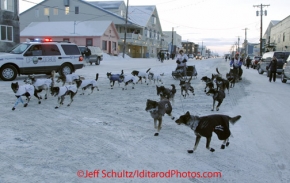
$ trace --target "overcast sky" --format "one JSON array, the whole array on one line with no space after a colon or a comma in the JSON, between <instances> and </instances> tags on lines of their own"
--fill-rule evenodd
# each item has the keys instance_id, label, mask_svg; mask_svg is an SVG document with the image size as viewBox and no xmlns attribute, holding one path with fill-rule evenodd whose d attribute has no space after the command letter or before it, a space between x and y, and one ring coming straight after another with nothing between
<instances>
[{"instance_id":1,"label":"overcast sky","mask_svg":"<svg viewBox=\"0 0 290 183\"><path fill-rule=\"evenodd\" d=\"M240 47L245 38L245 28L248 28L247 33L247 38L250 43L259 43L260 33L260 16L256 16L256 11L261 9L253 7L253 5L271 5L262 9L267 11L267 16L263 16L263 35L271 20L282 20L290 15L289 6L290 8L290 0L264 0L263 2L255 0L129 0L129 5L156 5L162 28L163 31L171 31L173 26L178 34L182 36L182 40L187 40L199 44L203 44L213 51L223 54L230 51L231 46L238 42L238 37L240 37ZM20 8L20 13L42 1L43 0L19 0ZM127 0L123 1L127 4Z\"/></svg>"}]
</instances>

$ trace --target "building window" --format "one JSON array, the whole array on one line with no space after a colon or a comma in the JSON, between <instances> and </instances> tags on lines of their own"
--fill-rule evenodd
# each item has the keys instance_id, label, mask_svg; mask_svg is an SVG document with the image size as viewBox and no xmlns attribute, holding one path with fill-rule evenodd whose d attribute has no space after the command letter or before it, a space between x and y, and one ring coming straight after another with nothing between
<instances>
[{"instance_id":1,"label":"building window","mask_svg":"<svg viewBox=\"0 0 290 183\"><path fill-rule=\"evenodd\" d=\"M285 31L283 34L283 42L285 42Z\"/></svg>"},{"instance_id":2,"label":"building window","mask_svg":"<svg viewBox=\"0 0 290 183\"><path fill-rule=\"evenodd\" d=\"M102 41L102 50L107 50L107 41Z\"/></svg>"},{"instance_id":3,"label":"building window","mask_svg":"<svg viewBox=\"0 0 290 183\"><path fill-rule=\"evenodd\" d=\"M77 5L75 8L75 14L79 14L79 7Z\"/></svg>"},{"instance_id":4,"label":"building window","mask_svg":"<svg viewBox=\"0 0 290 183\"><path fill-rule=\"evenodd\" d=\"M65 42L69 42L69 38L63 38L64 43Z\"/></svg>"},{"instance_id":5,"label":"building window","mask_svg":"<svg viewBox=\"0 0 290 183\"><path fill-rule=\"evenodd\" d=\"M14 27L10 26L1 25L0 40L3 41L9 42L13 42L13 28Z\"/></svg>"},{"instance_id":6,"label":"building window","mask_svg":"<svg viewBox=\"0 0 290 183\"><path fill-rule=\"evenodd\" d=\"M44 14L45 16L49 16L49 8L44 8Z\"/></svg>"},{"instance_id":7,"label":"building window","mask_svg":"<svg viewBox=\"0 0 290 183\"><path fill-rule=\"evenodd\" d=\"M35 17L38 18L39 16L39 9L36 9L35 12Z\"/></svg>"},{"instance_id":8,"label":"building window","mask_svg":"<svg viewBox=\"0 0 290 183\"><path fill-rule=\"evenodd\" d=\"M69 13L69 7L65 7L65 15L68 15Z\"/></svg>"},{"instance_id":9,"label":"building window","mask_svg":"<svg viewBox=\"0 0 290 183\"><path fill-rule=\"evenodd\" d=\"M155 26L156 22L156 17L154 16L152 16L152 24L154 24Z\"/></svg>"},{"instance_id":10,"label":"building window","mask_svg":"<svg viewBox=\"0 0 290 183\"><path fill-rule=\"evenodd\" d=\"M54 7L53 9L53 13L54 15L58 15L58 7Z\"/></svg>"},{"instance_id":11,"label":"building window","mask_svg":"<svg viewBox=\"0 0 290 183\"><path fill-rule=\"evenodd\" d=\"M117 47L116 44L117 46L116 42L113 42L113 51L116 51L117 48L115 47Z\"/></svg>"},{"instance_id":12,"label":"building window","mask_svg":"<svg viewBox=\"0 0 290 183\"><path fill-rule=\"evenodd\" d=\"M123 17L123 10L120 11L120 16Z\"/></svg>"},{"instance_id":13,"label":"building window","mask_svg":"<svg viewBox=\"0 0 290 183\"><path fill-rule=\"evenodd\" d=\"M86 41L86 46L93 46L93 40L91 38L87 38Z\"/></svg>"},{"instance_id":14,"label":"building window","mask_svg":"<svg viewBox=\"0 0 290 183\"><path fill-rule=\"evenodd\" d=\"M14 12L14 3L13 5L14 1L12 0L1 0L1 6L0 7L4 10L10 11Z\"/></svg>"}]
</instances>

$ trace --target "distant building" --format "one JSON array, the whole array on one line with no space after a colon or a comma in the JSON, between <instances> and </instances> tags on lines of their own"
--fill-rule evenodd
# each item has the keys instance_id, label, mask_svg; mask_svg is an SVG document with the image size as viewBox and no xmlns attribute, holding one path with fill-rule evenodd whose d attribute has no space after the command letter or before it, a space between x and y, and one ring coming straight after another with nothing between
<instances>
[{"instance_id":1,"label":"distant building","mask_svg":"<svg viewBox=\"0 0 290 183\"><path fill-rule=\"evenodd\" d=\"M5 52L12 49L14 46L20 42L19 18L18 15L18 0L9 0L7 1L1 0L0 7L0 24L1 28L0 35L0 52Z\"/></svg>"}]
</instances>

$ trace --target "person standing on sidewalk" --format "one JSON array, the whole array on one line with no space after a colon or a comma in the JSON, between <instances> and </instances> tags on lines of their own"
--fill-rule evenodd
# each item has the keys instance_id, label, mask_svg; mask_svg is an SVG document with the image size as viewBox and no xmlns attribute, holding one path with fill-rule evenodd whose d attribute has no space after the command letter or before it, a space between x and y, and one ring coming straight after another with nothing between
<instances>
[{"instance_id":1,"label":"person standing on sidewalk","mask_svg":"<svg viewBox=\"0 0 290 183\"><path fill-rule=\"evenodd\" d=\"M274 55L273 58L269 65L267 71L268 69L269 75L269 82L271 82L273 77L273 81L274 83L276 79L277 64L277 59Z\"/></svg>"},{"instance_id":2,"label":"person standing on sidewalk","mask_svg":"<svg viewBox=\"0 0 290 183\"><path fill-rule=\"evenodd\" d=\"M86 63L89 63L91 52L91 51L88 47L87 45L86 48L84 51L85 60L84 67Z\"/></svg>"},{"instance_id":3,"label":"person standing on sidewalk","mask_svg":"<svg viewBox=\"0 0 290 183\"><path fill-rule=\"evenodd\" d=\"M250 69L249 68L251 61L250 57L248 56L247 55L246 62L246 69Z\"/></svg>"}]
</instances>

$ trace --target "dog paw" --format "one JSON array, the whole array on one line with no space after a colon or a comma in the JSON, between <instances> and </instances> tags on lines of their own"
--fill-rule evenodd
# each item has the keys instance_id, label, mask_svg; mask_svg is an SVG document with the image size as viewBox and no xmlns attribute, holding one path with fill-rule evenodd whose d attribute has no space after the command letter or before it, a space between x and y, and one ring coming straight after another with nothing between
<instances>
[{"instance_id":1,"label":"dog paw","mask_svg":"<svg viewBox=\"0 0 290 183\"><path fill-rule=\"evenodd\" d=\"M187 150L187 152L191 154L192 153L195 151L191 150Z\"/></svg>"},{"instance_id":2,"label":"dog paw","mask_svg":"<svg viewBox=\"0 0 290 183\"><path fill-rule=\"evenodd\" d=\"M28 103L24 104L24 107L27 107L28 104L26 104Z\"/></svg>"},{"instance_id":3,"label":"dog paw","mask_svg":"<svg viewBox=\"0 0 290 183\"><path fill-rule=\"evenodd\" d=\"M56 106L55 109L56 109L60 108Z\"/></svg>"},{"instance_id":4,"label":"dog paw","mask_svg":"<svg viewBox=\"0 0 290 183\"><path fill-rule=\"evenodd\" d=\"M221 149L225 149L225 145L221 145Z\"/></svg>"},{"instance_id":5,"label":"dog paw","mask_svg":"<svg viewBox=\"0 0 290 183\"><path fill-rule=\"evenodd\" d=\"M213 152L216 150L212 148L211 149L210 147L210 151Z\"/></svg>"},{"instance_id":6,"label":"dog paw","mask_svg":"<svg viewBox=\"0 0 290 183\"><path fill-rule=\"evenodd\" d=\"M217 108L216 111L219 111L219 108Z\"/></svg>"},{"instance_id":7,"label":"dog paw","mask_svg":"<svg viewBox=\"0 0 290 183\"><path fill-rule=\"evenodd\" d=\"M69 107L70 105L71 104L66 105Z\"/></svg>"},{"instance_id":8,"label":"dog paw","mask_svg":"<svg viewBox=\"0 0 290 183\"><path fill-rule=\"evenodd\" d=\"M226 146L229 146L230 143L228 142L227 141Z\"/></svg>"},{"instance_id":9,"label":"dog paw","mask_svg":"<svg viewBox=\"0 0 290 183\"><path fill-rule=\"evenodd\" d=\"M159 134L160 133L155 133L154 136L158 136Z\"/></svg>"},{"instance_id":10,"label":"dog paw","mask_svg":"<svg viewBox=\"0 0 290 183\"><path fill-rule=\"evenodd\" d=\"M14 112L15 108L15 107L13 107L12 109Z\"/></svg>"},{"instance_id":11,"label":"dog paw","mask_svg":"<svg viewBox=\"0 0 290 183\"><path fill-rule=\"evenodd\" d=\"M213 111L214 111L214 109L210 110Z\"/></svg>"},{"instance_id":12,"label":"dog paw","mask_svg":"<svg viewBox=\"0 0 290 183\"><path fill-rule=\"evenodd\" d=\"M176 118L174 117L170 118L173 120Z\"/></svg>"},{"instance_id":13,"label":"dog paw","mask_svg":"<svg viewBox=\"0 0 290 183\"><path fill-rule=\"evenodd\" d=\"M41 101L38 101L38 104L41 104Z\"/></svg>"}]
</instances>

